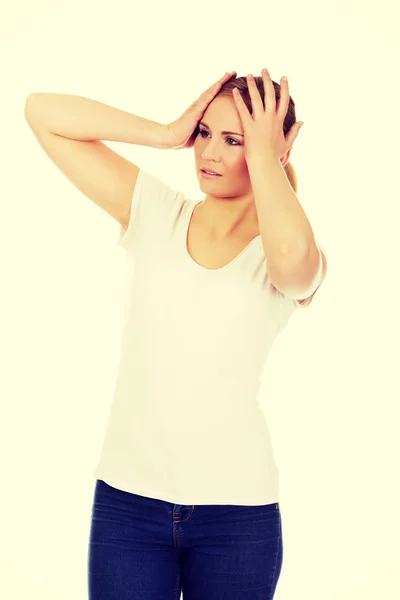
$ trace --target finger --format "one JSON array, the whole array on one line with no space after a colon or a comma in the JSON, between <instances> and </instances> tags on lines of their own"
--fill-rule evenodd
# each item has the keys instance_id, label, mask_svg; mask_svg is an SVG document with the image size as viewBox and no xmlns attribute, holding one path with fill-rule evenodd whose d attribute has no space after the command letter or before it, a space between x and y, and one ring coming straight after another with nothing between
<instances>
[{"instance_id":1,"label":"finger","mask_svg":"<svg viewBox=\"0 0 400 600\"><path fill-rule=\"evenodd\" d=\"M276 104L275 91L268 69L264 68L262 71L262 76L264 87L264 98L265 110L275 113L276 109Z\"/></svg>"},{"instance_id":2,"label":"finger","mask_svg":"<svg viewBox=\"0 0 400 600\"><path fill-rule=\"evenodd\" d=\"M216 93L215 90L216 90L232 77L237 75L237 71L234 71L230 72L226 72L222 78L221 78L207 89L205 93L206 94L212 93Z\"/></svg>"},{"instance_id":3,"label":"finger","mask_svg":"<svg viewBox=\"0 0 400 600\"><path fill-rule=\"evenodd\" d=\"M253 115L261 114L264 110L260 94L253 76L250 73L247 77L247 83L250 96L251 100L252 108Z\"/></svg>"},{"instance_id":4,"label":"finger","mask_svg":"<svg viewBox=\"0 0 400 600\"><path fill-rule=\"evenodd\" d=\"M204 92L200 96L195 102L191 105L190 110L194 110L196 114L203 114L218 92L223 84L227 81L233 76L236 76L236 71L231 71L233 72L228 72L218 81L211 86Z\"/></svg>"},{"instance_id":5,"label":"finger","mask_svg":"<svg viewBox=\"0 0 400 600\"><path fill-rule=\"evenodd\" d=\"M244 131L248 123L252 118L242 97L238 89L234 87L233 93L233 97L240 117L242 122L243 127Z\"/></svg>"},{"instance_id":6,"label":"finger","mask_svg":"<svg viewBox=\"0 0 400 600\"><path fill-rule=\"evenodd\" d=\"M202 106L207 107L210 102L211 102L218 92L223 84L231 78L235 72L228 72L218 81L215 83L202 94L199 99Z\"/></svg>"},{"instance_id":7,"label":"finger","mask_svg":"<svg viewBox=\"0 0 400 600\"><path fill-rule=\"evenodd\" d=\"M236 71L232 71L224 74L224 76L218 81L223 82L225 80L229 80L232 76L236 76L237 74L237 72Z\"/></svg>"},{"instance_id":8,"label":"finger","mask_svg":"<svg viewBox=\"0 0 400 600\"><path fill-rule=\"evenodd\" d=\"M286 116L288 109L290 95L289 94L289 90L287 78L282 77L280 81L280 96L278 108L277 115L283 122Z\"/></svg>"}]
</instances>

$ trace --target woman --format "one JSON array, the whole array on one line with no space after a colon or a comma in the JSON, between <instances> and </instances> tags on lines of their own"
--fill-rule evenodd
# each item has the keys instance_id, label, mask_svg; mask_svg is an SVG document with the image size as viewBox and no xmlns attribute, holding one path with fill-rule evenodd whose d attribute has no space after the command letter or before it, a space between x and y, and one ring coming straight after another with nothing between
<instances>
[{"instance_id":1,"label":"woman","mask_svg":"<svg viewBox=\"0 0 400 600\"><path fill-rule=\"evenodd\" d=\"M267 72L256 78L235 78L237 72L230 72L201 95L179 119L166 126L86 98L55 94L33 94L27 98L26 119L44 150L79 190L121 223L119 243L125 250L130 269L121 357L112 408L99 463L96 469L88 561L89 600L179 599L183 589L183 600L271 600L274 595L282 564L282 533L279 503L279 481L266 421L257 400L260 377L269 349L297 306L307 306L326 274L326 258L315 243L310 224L296 197L296 178L288 160L299 127L287 83L275 84ZM111 150L101 140L111 140L163 148L194 148L197 178L206 198L195 202Z\"/></svg>"}]
</instances>

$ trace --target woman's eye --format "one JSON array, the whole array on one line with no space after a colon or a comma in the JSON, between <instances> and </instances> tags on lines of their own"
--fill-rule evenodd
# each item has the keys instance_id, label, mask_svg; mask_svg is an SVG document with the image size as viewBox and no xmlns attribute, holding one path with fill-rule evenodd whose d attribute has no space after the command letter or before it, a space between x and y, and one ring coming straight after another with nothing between
<instances>
[{"instance_id":1,"label":"woman's eye","mask_svg":"<svg viewBox=\"0 0 400 600\"><path fill-rule=\"evenodd\" d=\"M235 143L231 143L227 144L232 146L235 145L240 145L239 142L238 142L232 138L227 138L227 142L229 140ZM204 138L203 134L207 134L209 133L205 130L199 130L199 135Z\"/></svg>"}]
</instances>

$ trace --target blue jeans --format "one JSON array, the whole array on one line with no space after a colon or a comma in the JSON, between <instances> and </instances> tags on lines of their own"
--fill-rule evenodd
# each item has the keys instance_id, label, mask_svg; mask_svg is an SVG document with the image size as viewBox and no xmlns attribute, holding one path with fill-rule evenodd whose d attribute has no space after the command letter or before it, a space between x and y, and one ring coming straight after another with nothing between
<instances>
[{"instance_id":1,"label":"blue jeans","mask_svg":"<svg viewBox=\"0 0 400 600\"><path fill-rule=\"evenodd\" d=\"M282 533L279 503L254 506L228 505L180 505L131 493L114 488L102 480L96 480L92 511L88 557L88 578L89 600L180 600L182 591L183 600L272 600L282 565Z\"/></svg>"}]
</instances>

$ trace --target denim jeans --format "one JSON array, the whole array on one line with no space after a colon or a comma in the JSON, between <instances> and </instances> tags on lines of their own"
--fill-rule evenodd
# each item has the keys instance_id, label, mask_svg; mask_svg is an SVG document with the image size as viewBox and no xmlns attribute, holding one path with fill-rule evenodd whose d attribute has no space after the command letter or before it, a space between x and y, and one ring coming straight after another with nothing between
<instances>
[{"instance_id":1,"label":"denim jeans","mask_svg":"<svg viewBox=\"0 0 400 600\"><path fill-rule=\"evenodd\" d=\"M89 600L192 600L269 600L273 598L282 567L282 533L279 503L254 506L228 505L188 505L176 504L116 489L102 480L96 480L92 510L88 556L88 580Z\"/></svg>"}]
</instances>

